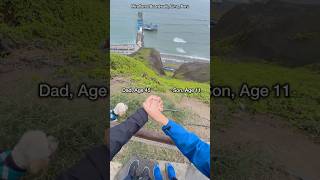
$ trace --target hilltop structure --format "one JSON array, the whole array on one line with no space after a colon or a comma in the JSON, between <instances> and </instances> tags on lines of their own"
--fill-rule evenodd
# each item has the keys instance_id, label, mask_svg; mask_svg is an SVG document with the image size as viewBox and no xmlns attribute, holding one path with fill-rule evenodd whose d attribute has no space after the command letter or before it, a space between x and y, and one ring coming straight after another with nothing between
<instances>
[{"instance_id":1,"label":"hilltop structure","mask_svg":"<svg viewBox=\"0 0 320 180\"><path fill-rule=\"evenodd\" d=\"M134 53L141 49L143 46L144 48L144 40L143 23L143 14L142 12L138 12L137 27L136 41L135 44L123 44L111 45L110 50L112 53L116 53L125 55L129 55Z\"/></svg>"}]
</instances>

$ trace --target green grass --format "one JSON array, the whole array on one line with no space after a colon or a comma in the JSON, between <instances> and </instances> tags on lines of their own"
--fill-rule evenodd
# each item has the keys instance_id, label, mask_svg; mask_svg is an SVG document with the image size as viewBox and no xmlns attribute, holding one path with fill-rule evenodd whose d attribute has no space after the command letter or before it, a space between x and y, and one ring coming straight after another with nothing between
<instances>
[{"instance_id":1,"label":"green grass","mask_svg":"<svg viewBox=\"0 0 320 180\"><path fill-rule=\"evenodd\" d=\"M154 49L150 48L142 48L142 49L138 51L138 52L131 56L131 57L135 58L135 59L140 61L144 63L146 66L151 67L149 62L151 61L149 61L150 55L151 55L153 51L155 51Z\"/></svg>"},{"instance_id":2,"label":"green grass","mask_svg":"<svg viewBox=\"0 0 320 180\"><path fill-rule=\"evenodd\" d=\"M29 1L11 0L9 1L5 0L0 2L0 24L1 34L19 44L31 44L35 42L41 45L42 48L59 49L64 50L65 58L74 60L78 62L98 61L102 59L99 53L99 45L106 39L108 31L108 19L107 14L108 10L107 1L103 0L96 0L90 1L82 0L74 1L68 0L64 1L56 0L49 1L43 0L27 0Z\"/></svg>"},{"instance_id":3,"label":"green grass","mask_svg":"<svg viewBox=\"0 0 320 180\"><path fill-rule=\"evenodd\" d=\"M188 94L184 93L183 96L190 97L198 98L204 102L209 103L210 101L210 88L208 83L200 83L196 82L179 80L164 76L164 77L159 76L151 69L142 62L136 59L116 54L111 54L110 72L112 77L119 76L128 77L135 82L134 84L138 87L150 87L152 92L166 92L175 87L178 88L201 88L202 92L200 93L192 93Z\"/></svg>"},{"instance_id":4,"label":"green grass","mask_svg":"<svg viewBox=\"0 0 320 180\"><path fill-rule=\"evenodd\" d=\"M165 71L165 75L168 77L173 77L174 73L169 71Z\"/></svg>"},{"instance_id":5,"label":"green grass","mask_svg":"<svg viewBox=\"0 0 320 180\"><path fill-rule=\"evenodd\" d=\"M114 160L119 162L123 164L127 163L130 159L132 157L136 155L137 155L142 158L166 161L174 162L185 163L187 162L186 158L182 155L180 151L171 149L157 147L157 146L148 145L144 143L130 141L123 147L122 152L117 154L114 159Z\"/></svg>"},{"instance_id":6,"label":"green grass","mask_svg":"<svg viewBox=\"0 0 320 180\"><path fill-rule=\"evenodd\" d=\"M107 70L107 63L105 55L100 48L105 39L107 39L109 29L108 4L107 0L94 0L90 1L82 0L48 0L1 0L0 5L0 39L12 45L10 53L16 53L14 49L22 49L27 52L31 48L37 48L40 52L41 57L47 58L52 61L57 60L64 62L63 68L45 67L56 72L45 78L41 68L33 69L21 79L1 85L0 108L0 149L12 149L24 132L28 130L38 129L56 137L59 141L59 146L50 163L47 171L35 176L28 176L23 179L55 179L58 174L75 164L91 146L102 144L105 129L107 125L105 120L106 110L106 104L100 101L92 102L86 99L76 99L72 101L64 99L40 99L37 95L38 82L51 81L53 85L62 81L67 81L76 86L84 81L91 82L99 82L109 80ZM6 57L8 53L0 52L0 57ZM57 55L53 58L48 52ZM30 70L27 66L24 71ZM6 86L11 87L9 91ZM34 62L36 66L38 62Z\"/></svg>"},{"instance_id":7,"label":"green grass","mask_svg":"<svg viewBox=\"0 0 320 180\"><path fill-rule=\"evenodd\" d=\"M120 122L124 121L125 119L134 113L137 109L142 107L142 103L144 102L147 97L147 95L137 95L118 93L120 94L113 95L111 98L110 105L111 107L115 107L117 103L122 102L128 105L129 108L126 114L126 116L120 118ZM170 109L177 110L177 112L173 111L164 111L164 113L168 118L172 118L178 123L183 124L186 119L190 114L191 113L183 109L176 107L175 103L173 102L165 96L161 94L157 94L155 95L159 95L162 99L164 103L164 108L166 109ZM157 131L162 132L161 128L162 126L155 122L151 120L149 120L147 124L144 127L150 130L154 130Z\"/></svg>"},{"instance_id":8,"label":"green grass","mask_svg":"<svg viewBox=\"0 0 320 180\"><path fill-rule=\"evenodd\" d=\"M245 82L251 85L259 86L264 85L270 87L277 83L290 83L291 97L287 98L282 97L278 98L274 97L274 94L267 98L256 101L252 101L247 98L240 99L238 98L234 101L223 100L230 106L236 109L239 102L245 104L248 109L253 112L269 113L281 116L288 120L292 124L297 127L304 130L310 134L319 137L320 135L320 80L320 75L305 68L288 68L276 65L263 63L242 63L230 62L216 58L215 58L212 64L213 73L211 77L216 85L228 85L235 89L239 89L242 83Z\"/></svg>"},{"instance_id":9,"label":"green grass","mask_svg":"<svg viewBox=\"0 0 320 180\"><path fill-rule=\"evenodd\" d=\"M120 153L113 159L124 164L134 155L138 155L140 157L149 159L169 161L176 162L183 162L186 160L183 156L178 150L174 150L155 146L133 141L131 141L125 145ZM119 122L123 122L125 120L137 110L137 109L142 107L142 104L148 96L150 94L133 94L117 93L111 96L110 105L111 107L115 107L117 103L122 102L128 105L128 110L125 116L119 118ZM173 97L174 99L169 98L164 94L160 92L152 93L161 97L164 103L164 109L170 109L177 110L177 112L173 111L163 111L166 117L174 119L175 122L182 124L187 123L187 117L190 117L190 112L184 109L178 108L176 105L176 99L180 99L177 97ZM149 118L149 121L145 124L143 128L153 132L161 133L165 135L162 131L162 126Z\"/></svg>"},{"instance_id":10,"label":"green grass","mask_svg":"<svg viewBox=\"0 0 320 180\"><path fill-rule=\"evenodd\" d=\"M226 151L226 148L224 147L216 146L214 148L214 152L220 155L217 161L212 161L214 172L212 174L214 179L225 180L245 180L268 179L276 179L278 178L277 174L277 170L269 168L275 166L275 165L267 154L263 152L257 150L252 147L236 145L233 147L229 147ZM220 150L223 149L223 151Z\"/></svg>"},{"instance_id":11,"label":"green grass","mask_svg":"<svg viewBox=\"0 0 320 180\"><path fill-rule=\"evenodd\" d=\"M130 158L134 155L138 155L140 157L148 159L160 160L176 162L185 162L185 159L181 153L177 150L168 149L163 147L159 147L152 145L145 144L140 142L130 141L123 148L123 150L118 153L114 159L114 161L117 161L123 164L127 163ZM125 116L119 118L119 122L123 122L139 108L141 108L143 103L149 94L132 94L118 93L111 96L110 106L115 107L117 103L122 102L128 105L129 107ZM177 107L174 100L168 98L162 93L154 93L155 95L159 95L162 99L164 103L164 108L169 109L178 110L177 112L173 111L165 111L164 113L166 117L174 119L174 121L178 123L183 124L187 122L187 117L189 117L191 112ZM143 128L153 132L157 132L165 135L162 131L162 126L154 121L149 119Z\"/></svg>"}]
</instances>

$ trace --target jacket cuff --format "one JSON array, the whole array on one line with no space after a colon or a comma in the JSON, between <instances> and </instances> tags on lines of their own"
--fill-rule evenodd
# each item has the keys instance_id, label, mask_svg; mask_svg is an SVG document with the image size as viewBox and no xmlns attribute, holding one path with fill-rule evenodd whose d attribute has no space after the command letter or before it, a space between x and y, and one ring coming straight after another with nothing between
<instances>
[{"instance_id":1,"label":"jacket cuff","mask_svg":"<svg viewBox=\"0 0 320 180\"><path fill-rule=\"evenodd\" d=\"M136 119L139 126L142 127L148 120L148 115L146 111L145 112L144 108L139 108L136 113L140 116L140 117Z\"/></svg>"},{"instance_id":2,"label":"jacket cuff","mask_svg":"<svg viewBox=\"0 0 320 180\"><path fill-rule=\"evenodd\" d=\"M165 124L162 128L163 132L167 135L169 135L171 128L172 128L176 125L175 122L170 119L169 120L168 122L166 126Z\"/></svg>"}]
</instances>

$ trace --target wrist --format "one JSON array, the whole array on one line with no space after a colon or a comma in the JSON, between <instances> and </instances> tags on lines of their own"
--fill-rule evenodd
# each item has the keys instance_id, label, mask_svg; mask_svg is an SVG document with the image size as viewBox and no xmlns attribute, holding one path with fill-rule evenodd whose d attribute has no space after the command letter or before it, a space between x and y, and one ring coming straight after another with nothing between
<instances>
[{"instance_id":1,"label":"wrist","mask_svg":"<svg viewBox=\"0 0 320 180\"><path fill-rule=\"evenodd\" d=\"M167 118L162 114L160 114L158 120L158 122L164 126L168 124L169 121L168 118Z\"/></svg>"}]
</instances>

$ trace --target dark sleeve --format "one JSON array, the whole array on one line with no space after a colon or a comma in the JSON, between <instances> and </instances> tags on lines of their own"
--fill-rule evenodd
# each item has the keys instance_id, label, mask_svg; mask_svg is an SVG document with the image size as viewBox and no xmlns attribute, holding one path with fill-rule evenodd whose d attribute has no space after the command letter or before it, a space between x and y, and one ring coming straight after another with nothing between
<instances>
[{"instance_id":1,"label":"dark sleeve","mask_svg":"<svg viewBox=\"0 0 320 180\"><path fill-rule=\"evenodd\" d=\"M118 125L111 128L110 129L110 135L109 133L110 140L109 144L110 156L110 160L112 160L115 155L119 152L123 145L125 145L131 138L135 133L141 129L148 120L148 116L146 112L143 108L140 108L124 122Z\"/></svg>"},{"instance_id":2,"label":"dark sleeve","mask_svg":"<svg viewBox=\"0 0 320 180\"><path fill-rule=\"evenodd\" d=\"M58 175L57 180L87 180L91 179L98 180L106 180L107 178L107 173L109 170L109 162L107 154L107 148L105 145L101 145L92 149L85 154L87 155L83 158L77 163L72 167L64 172L59 176Z\"/></svg>"}]
</instances>

